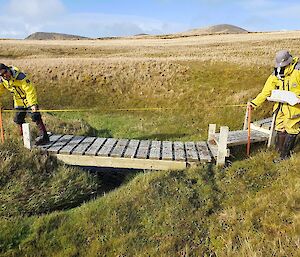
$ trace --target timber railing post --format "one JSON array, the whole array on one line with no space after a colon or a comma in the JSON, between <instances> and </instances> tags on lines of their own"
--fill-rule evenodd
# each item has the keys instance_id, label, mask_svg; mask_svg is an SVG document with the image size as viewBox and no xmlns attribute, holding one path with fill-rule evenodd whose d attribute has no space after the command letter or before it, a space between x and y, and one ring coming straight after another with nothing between
<instances>
[{"instance_id":1,"label":"timber railing post","mask_svg":"<svg viewBox=\"0 0 300 257\"><path fill-rule=\"evenodd\" d=\"M214 136L216 132L216 124L209 124L208 136L208 140L209 142L213 140L214 138Z\"/></svg>"},{"instance_id":2,"label":"timber railing post","mask_svg":"<svg viewBox=\"0 0 300 257\"><path fill-rule=\"evenodd\" d=\"M217 166L221 166L225 164L225 160L227 155L227 144L228 140L229 128L226 126L222 126L220 129L220 133L218 145Z\"/></svg>"},{"instance_id":3,"label":"timber railing post","mask_svg":"<svg viewBox=\"0 0 300 257\"><path fill-rule=\"evenodd\" d=\"M28 123L24 123L23 125L22 123L23 139L24 147L30 149L32 149L32 143L31 139L30 126Z\"/></svg>"}]
</instances>

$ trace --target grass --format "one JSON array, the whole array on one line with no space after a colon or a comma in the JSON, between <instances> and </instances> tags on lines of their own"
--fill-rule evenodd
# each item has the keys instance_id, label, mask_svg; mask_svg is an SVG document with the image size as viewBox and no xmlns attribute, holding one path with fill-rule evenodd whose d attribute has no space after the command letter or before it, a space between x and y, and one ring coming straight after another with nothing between
<instances>
[{"instance_id":1,"label":"grass","mask_svg":"<svg viewBox=\"0 0 300 257\"><path fill-rule=\"evenodd\" d=\"M41 152L20 150L21 141L15 140L16 134L11 115L5 114L6 144L0 146L0 232L0 256L219 256L299 256L299 154L295 154L292 159L276 165L271 162L276 153L256 148L250 159L243 160L242 148L235 149L233 166L219 170L211 166L202 166L182 171L141 172L137 175L112 171L104 171L98 175L65 166ZM289 48L289 42L293 42L292 52L296 53L300 49L298 32L240 35L224 35L167 39L122 39L118 40L49 42L13 41L0 41L0 49L7 49L5 62L18 66L29 73L33 82L37 85L41 108L46 109L92 108L93 112L43 114L48 130L58 133L107 137L187 141L206 139L208 124L227 125L233 130L241 128L245 109L225 105L244 104L259 92L271 71L270 67L275 51L284 48ZM270 116L271 105L267 105L254 113L254 120ZM120 108L141 108L145 107L163 107L163 111L116 111ZM1 102L8 108L12 102L7 94Z\"/></svg>"},{"instance_id":2,"label":"grass","mask_svg":"<svg viewBox=\"0 0 300 257\"><path fill-rule=\"evenodd\" d=\"M2 232L0 239L3 256L23 255L56 256L94 256L98 255L115 256L262 256L297 256L299 248L299 198L298 193L299 177L297 156L279 166L272 163L273 154L263 152L248 160L235 163L232 167L222 171L205 166L183 171L156 172L139 175L125 186L78 208L63 212L57 212L38 218L13 219L18 226L10 226L7 220L1 219Z\"/></svg>"}]
</instances>

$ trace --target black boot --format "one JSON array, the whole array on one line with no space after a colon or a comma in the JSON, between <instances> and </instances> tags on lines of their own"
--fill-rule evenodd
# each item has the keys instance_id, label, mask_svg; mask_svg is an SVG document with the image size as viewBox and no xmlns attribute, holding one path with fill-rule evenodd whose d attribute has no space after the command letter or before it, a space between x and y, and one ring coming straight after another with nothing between
<instances>
[{"instance_id":1,"label":"black boot","mask_svg":"<svg viewBox=\"0 0 300 257\"><path fill-rule=\"evenodd\" d=\"M291 152L293 149L295 145L296 137L297 139L297 134L287 134L286 138L284 142L282 151L280 153L280 158L283 160L289 158L291 156Z\"/></svg>"},{"instance_id":2,"label":"black boot","mask_svg":"<svg viewBox=\"0 0 300 257\"><path fill-rule=\"evenodd\" d=\"M41 133L41 136L37 138L35 144L38 145L42 145L46 144L50 142L49 135L48 137L47 131L44 124L42 120L40 120L36 122L37 125Z\"/></svg>"},{"instance_id":3,"label":"black boot","mask_svg":"<svg viewBox=\"0 0 300 257\"><path fill-rule=\"evenodd\" d=\"M282 152L284 144L287 134L287 132L286 131L282 132L283 131L277 131L276 137L275 140L275 149L280 153Z\"/></svg>"}]
</instances>

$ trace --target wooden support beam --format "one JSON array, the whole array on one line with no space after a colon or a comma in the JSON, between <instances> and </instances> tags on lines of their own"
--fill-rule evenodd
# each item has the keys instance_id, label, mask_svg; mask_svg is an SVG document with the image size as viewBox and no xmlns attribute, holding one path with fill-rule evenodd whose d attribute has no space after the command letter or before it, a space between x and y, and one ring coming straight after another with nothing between
<instances>
[{"instance_id":1,"label":"wooden support beam","mask_svg":"<svg viewBox=\"0 0 300 257\"><path fill-rule=\"evenodd\" d=\"M208 136L208 140L209 142L213 140L214 138L214 136L216 132L216 124L209 124Z\"/></svg>"},{"instance_id":2,"label":"wooden support beam","mask_svg":"<svg viewBox=\"0 0 300 257\"><path fill-rule=\"evenodd\" d=\"M157 160L129 158L108 157L98 156L88 156L84 155L80 156L79 155L73 156L75 155L56 154L57 158L67 164L74 165L85 166L102 167L125 168L137 169L154 170L175 170L186 169L189 164L184 161L161 160Z\"/></svg>"},{"instance_id":3,"label":"wooden support beam","mask_svg":"<svg viewBox=\"0 0 300 257\"><path fill-rule=\"evenodd\" d=\"M28 149L32 149L32 142L31 138L30 127L29 123L24 123L23 125L22 123L23 139L24 147Z\"/></svg>"},{"instance_id":4,"label":"wooden support beam","mask_svg":"<svg viewBox=\"0 0 300 257\"><path fill-rule=\"evenodd\" d=\"M220 166L225 164L225 160L227 153L227 143L228 139L229 129L227 126L222 126L220 129L220 135L218 145L218 152L217 161L217 165Z\"/></svg>"}]
</instances>

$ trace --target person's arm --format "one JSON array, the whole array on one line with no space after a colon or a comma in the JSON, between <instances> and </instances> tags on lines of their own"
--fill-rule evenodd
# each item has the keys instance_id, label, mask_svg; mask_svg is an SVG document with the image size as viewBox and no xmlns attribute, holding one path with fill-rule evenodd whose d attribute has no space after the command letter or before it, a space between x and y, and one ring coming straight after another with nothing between
<instances>
[{"instance_id":1,"label":"person's arm","mask_svg":"<svg viewBox=\"0 0 300 257\"><path fill-rule=\"evenodd\" d=\"M276 76L274 75L270 75L265 84L262 90L257 96L257 97L250 102L251 106L255 109L259 107L264 103L267 98L267 97L271 96L272 90L275 90L276 88L277 80L278 80Z\"/></svg>"},{"instance_id":2,"label":"person's arm","mask_svg":"<svg viewBox=\"0 0 300 257\"><path fill-rule=\"evenodd\" d=\"M21 86L22 90L26 93L26 98L28 102L29 106L37 106L38 104L36 88L35 87L28 78L24 75L25 76L22 80ZM21 77L22 79L22 76Z\"/></svg>"},{"instance_id":3,"label":"person's arm","mask_svg":"<svg viewBox=\"0 0 300 257\"><path fill-rule=\"evenodd\" d=\"M0 97L1 97L5 90L4 86L3 85L2 79L0 77ZM0 108L2 108L1 98L0 101Z\"/></svg>"}]
</instances>

